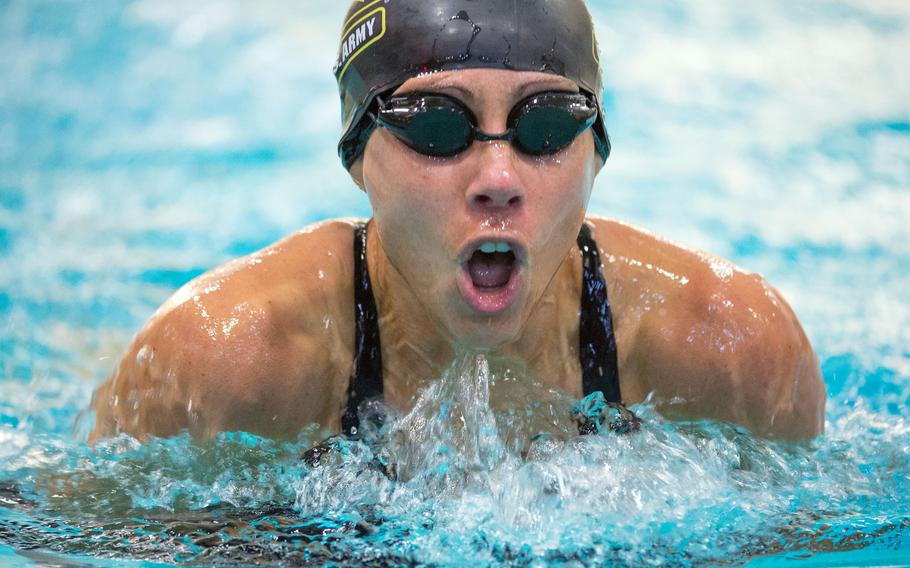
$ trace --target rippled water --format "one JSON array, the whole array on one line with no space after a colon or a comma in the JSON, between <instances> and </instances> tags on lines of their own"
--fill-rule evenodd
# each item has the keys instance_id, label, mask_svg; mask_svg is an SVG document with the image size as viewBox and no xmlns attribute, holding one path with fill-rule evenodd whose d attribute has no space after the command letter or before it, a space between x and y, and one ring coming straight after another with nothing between
<instances>
[{"instance_id":1,"label":"rippled water","mask_svg":"<svg viewBox=\"0 0 910 568\"><path fill-rule=\"evenodd\" d=\"M298 458L323 435L313 429L291 444L229 432L208 443L180 437L140 445L125 436L89 446L83 442L91 417L75 421L138 327L177 286L225 259L250 252L311 221L338 215L368 215L368 204L342 171L332 147L340 126L330 67L343 7L298 2L0 1L0 562L121 563L362 561L377 564L732 564L873 565L910 563L910 223L910 73L899 54L910 52L910 10L903 2L770 1L746 8L718 2L591 2L603 49L608 119L615 150L595 189L590 210L641 225L764 273L792 301L818 351L829 393L826 436L802 446L770 442L723 423L665 423L648 404L636 406L645 428L632 435L575 436L568 412L575 402L504 373L493 362L464 358L431 385L415 408L359 442L349 442L313 468ZM530 441L542 429L552 437Z\"/></svg>"}]
</instances>

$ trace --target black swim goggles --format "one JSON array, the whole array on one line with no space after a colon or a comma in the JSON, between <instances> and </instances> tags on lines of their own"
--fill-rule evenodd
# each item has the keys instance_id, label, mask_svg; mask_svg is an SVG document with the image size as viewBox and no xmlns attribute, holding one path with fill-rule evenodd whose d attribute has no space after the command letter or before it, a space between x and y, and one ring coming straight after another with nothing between
<instances>
[{"instance_id":1,"label":"black swim goggles","mask_svg":"<svg viewBox=\"0 0 910 568\"><path fill-rule=\"evenodd\" d=\"M501 134L491 135L478 130L476 116L463 102L451 96L438 93L413 92L391 97L384 102L380 99L375 121L417 152L431 157L452 157L466 150L475 141L509 141L519 152L534 156L552 155L567 147L575 138L593 125L598 117L597 103L591 96L581 93L546 91L521 99L511 110L507 120L507 130Z\"/></svg>"}]
</instances>

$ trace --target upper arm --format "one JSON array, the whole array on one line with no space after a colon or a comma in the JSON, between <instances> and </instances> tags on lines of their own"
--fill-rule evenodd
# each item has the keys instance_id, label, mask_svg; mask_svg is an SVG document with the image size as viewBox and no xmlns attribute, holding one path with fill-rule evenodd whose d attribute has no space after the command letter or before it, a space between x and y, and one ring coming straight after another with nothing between
<instances>
[{"instance_id":1,"label":"upper arm","mask_svg":"<svg viewBox=\"0 0 910 568\"><path fill-rule=\"evenodd\" d=\"M741 294L744 302L751 302L756 306L748 317L760 320L756 334L745 344L739 362L734 384L743 391L740 413L747 417L747 425L760 434L783 439L810 439L823 433L826 392L816 355L796 315L782 296L759 275L751 275L752 286L760 288L760 297L747 289Z\"/></svg>"},{"instance_id":2,"label":"upper arm","mask_svg":"<svg viewBox=\"0 0 910 568\"><path fill-rule=\"evenodd\" d=\"M786 439L806 439L822 434L825 391L815 354L793 311L759 275L739 273L729 282L719 282L711 278L689 290L679 317L658 333L660 339L652 342L657 348L652 359L661 376L653 382L673 401L664 406L670 415L727 420L743 425L760 435Z\"/></svg>"},{"instance_id":3,"label":"upper arm","mask_svg":"<svg viewBox=\"0 0 910 568\"><path fill-rule=\"evenodd\" d=\"M202 319L193 304L183 304L152 322L138 334L112 376L95 395L96 426L92 439L122 431L138 437L172 435L186 429L196 437L210 437L219 431L238 430L275 435L295 433L287 422L287 401L298 401L297 415L314 422L324 417L325 403L331 401L331 385L316 373L320 361L313 341L305 336L280 333L268 315L257 310L244 314L238 310L230 317L209 316Z\"/></svg>"},{"instance_id":4,"label":"upper arm","mask_svg":"<svg viewBox=\"0 0 910 568\"><path fill-rule=\"evenodd\" d=\"M197 326L191 324L192 318L186 305L181 304L166 312L156 314L134 338L127 351L110 377L96 392L93 401L96 414L96 422L90 440L123 432L142 438L149 435L168 436L190 427L194 411L188 392L191 387L198 387L206 378L207 359L212 358L200 339Z\"/></svg>"}]
</instances>

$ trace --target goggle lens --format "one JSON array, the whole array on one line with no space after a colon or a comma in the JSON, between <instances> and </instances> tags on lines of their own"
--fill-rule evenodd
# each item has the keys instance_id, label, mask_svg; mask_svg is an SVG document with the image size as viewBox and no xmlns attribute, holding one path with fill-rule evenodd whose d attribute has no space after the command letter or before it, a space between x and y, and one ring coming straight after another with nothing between
<instances>
[{"instance_id":1,"label":"goggle lens","mask_svg":"<svg viewBox=\"0 0 910 568\"><path fill-rule=\"evenodd\" d=\"M463 115L455 109L440 107L435 109L427 109L414 115L408 121L403 130L397 129L393 131L406 141L408 145L422 153L437 156L452 156L461 151L465 140L472 135L470 122L466 121Z\"/></svg>"},{"instance_id":2,"label":"goggle lens","mask_svg":"<svg viewBox=\"0 0 910 568\"><path fill-rule=\"evenodd\" d=\"M515 139L524 152L534 155L544 155L557 152L570 144L579 135L580 122L565 108L540 106L529 110L517 122L515 129Z\"/></svg>"}]
</instances>

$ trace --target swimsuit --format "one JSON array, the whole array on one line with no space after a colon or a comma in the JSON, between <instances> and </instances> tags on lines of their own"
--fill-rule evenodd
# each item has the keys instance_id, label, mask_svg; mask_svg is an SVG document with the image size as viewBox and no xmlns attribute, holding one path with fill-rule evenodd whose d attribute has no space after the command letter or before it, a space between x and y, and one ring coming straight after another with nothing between
<instances>
[{"instance_id":1,"label":"swimsuit","mask_svg":"<svg viewBox=\"0 0 910 568\"><path fill-rule=\"evenodd\" d=\"M581 434L599 431L606 408L613 409L613 419L608 423L611 430L626 431L636 428L637 418L622 406L619 379L616 342L613 327L612 315L598 250L589 225L584 223L576 241L582 255L583 279L580 303L579 355L582 372L582 382L585 399L571 412L578 422ZM354 242L355 353L354 366L349 385L347 407L342 419L342 432L348 436L356 436L360 419L359 410L365 401L382 398L383 392L382 360L377 307L373 293L366 258L367 228L366 222L356 226Z\"/></svg>"}]
</instances>

